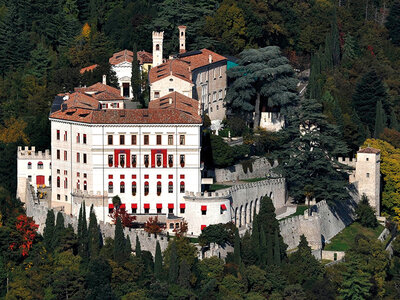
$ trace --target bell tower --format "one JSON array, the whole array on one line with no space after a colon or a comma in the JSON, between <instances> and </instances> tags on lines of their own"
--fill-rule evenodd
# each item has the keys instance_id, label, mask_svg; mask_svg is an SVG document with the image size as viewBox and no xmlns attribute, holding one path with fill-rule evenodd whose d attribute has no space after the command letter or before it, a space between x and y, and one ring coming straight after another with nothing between
<instances>
[{"instance_id":1,"label":"bell tower","mask_svg":"<svg viewBox=\"0 0 400 300\"><path fill-rule=\"evenodd\" d=\"M185 38L186 40L186 26L180 25L182 26L178 26L179 32L179 53L185 53L186 51Z\"/></svg>"},{"instance_id":2,"label":"bell tower","mask_svg":"<svg viewBox=\"0 0 400 300\"><path fill-rule=\"evenodd\" d=\"M153 67L159 66L163 61L163 36L164 32L154 32L154 30L152 34L153 46Z\"/></svg>"}]
</instances>

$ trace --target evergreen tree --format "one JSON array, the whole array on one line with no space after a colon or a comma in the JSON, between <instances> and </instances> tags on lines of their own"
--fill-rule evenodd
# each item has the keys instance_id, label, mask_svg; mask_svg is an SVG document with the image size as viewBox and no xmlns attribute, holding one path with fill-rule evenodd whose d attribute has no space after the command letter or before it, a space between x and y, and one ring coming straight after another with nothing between
<instances>
[{"instance_id":1,"label":"evergreen tree","mask_svg":"<svg viewBox=\"0 0 400 300\"><path fill-rule=\"evenodd\" d=\"M141 246L140 241L137 235L136 237L135 252L135 253L137 257L141 257Z\"/></svg>"},{"instance_id":2,"label":"evergreen tree","mask_svg":"<svg viewBox=\"0 0 400 300\"><path fill-rule=\"evenodd\" d=\"M132 67L131 78L132 98L136 101L140 101L141 89L141 76L139 64L137 56L137 48L136 44L134 44L133 51L133 56Z\"/></svg>"},{"instance_id":3,"label":"evergreen tree","mask_svg":"<svg viewBox=\"0 0 400 300\"><path fill-rule=\"evenodd\" d=\"M54 211L52 210L48 210L46 220L45 227L43 233L43 241L45 246L48 251L52 251L55 227L55 220Z\"/></svg>"},{"instance_id":4,"label":"evergreen tree","mask_svg":"<svg viewBox=\"0 0 400 300\"><path fill-rule=\"evenodd\" d=\"M304 99L297 114L292 116L289 126L282 133L288 142L283 144L283 149L274 154L283 162L275 169L279 172L286 178L290 195L297 201L304 201L304 190L307 185L313 186L314 192L314 197L318 200L333 200L344 199L348 197L348 193L346 189L348 181L347 167L341 164L337 161L337 157L342 155L348 153L348 148L341 139L340 133L336 126L328 123L326 117L322 112L322 105L313 99Z\"/></svg>"},{"instance_id":5,"label":"evergreen tree","mask_svg":"<svg viewBox=\"0 0 400 300\"><path fill-rule=\"evenodd\" d=\"M240 266L241 262L241 258L240 247L241 247L240 242L240 238L238 229L236 229L235 232L234 249L234 263L238 266Z\"/></svg>"},{"instance_id":6,"label":"evergreen tree","mask_svg":"<svg viewBox=\"0 0 400 300\"><path fill-rule=\"evenodd\" d=\"M370 71L363 76L357 85L355 91L353 95L353 101L354 109L356 110L359 117L364 124L367 125L370 132L373 132L374 128L374 123L376 112L376 105L380 100L384 109L387 110L386 106L387 106L386 100L387 96L386 92L381 80L378 76L375 71Z\"/></svg>"},{"instance_id":7,"label":"evergreen tree","mask_svg":"<svg viewBox=\"0 0 400 300\"><path fill-rule=\"evenodd\" d=\"M273 235L269 234L266 237L266 265L270 266L271 265L274 263L274 257L273 248L274 246L272 236ZM263 230L264 232L264 236L265 234L265 230Z\"/></svg>"},{"instance_id":8,"label":"evergreen tree","mask_svg":"<svg viewBox=\"0 0 400 300\"><path fill-rule=\"evenodd\" d=\"M350 66L351 64L357 56L356 47L356 42L354 38L349 34L345 36L345 42L343 48L343 57L342 61L344 65Z\"/></svg>"},{"instance_id":9,"label":"evergreen tree","mask_svg":"<svg viewBox=\"0 0 400 300\"><path fill-rule=\"evenodd\" d=\"M83 259L87 258L89 253L88 252L88 231L87 226L86 213L85 202L82 202L79 216L80 220L80 223L78 220L78 239L79 247L78 245L79 254Z\"/></svg>"},{"instance_id":10,"label":"evergreen tree","mask_svg":"<svg viewBox=\"0 0 400 300\"><path fill-rule=\"evenodd\" d=\"M249 49L245 50L240 54L239 65L230 69L227 74L233 81L226 95L226 100L229 104L231 109L249 120L252 118L253 111L255 112L254 123L255 129L259 124L261 107L279 108L281 112L285 115L295 107L297 106L298 99L296 87L297 85L297 80L294 75L294 72L289 62L281 53L279 47L274 46L270 46L259 49Z\"/></svg>"},{"instance_id":11,"label":"evergreen tree","mask_svg":"<svg viewBox=\"0 0 400 300\"><path fill-rule=\"evenodd\" d=\"M334 44L332 33L333 32L331 32L327 34L325 40L325 46L323 59L324 61L322 65L324 66L323 70L330 70L333 68L334 64L333 58L334 54L333 52Z\"/></svg>"},{"instance_id":12,"label":"evergreen tree","mask_svg":"<svg viewBox=\"0 0 400 300\"><path fill-rule=\"evenodd\" d=\"M259 262L261 258L260 255L260 234L259 227L258 218L256 214L256 207L254 207L253 219L253 223L251 237L251 242L252 250L254 254L255 260Z\"/></svg>"},{"instance_id":13,"label":"evergreen tree","mask_svg":"<svg viewBox=\"0 0 400 300\"><path fill-rule=\"evenodd\" d=\"M386 116L382 106L382 102L379 100L376 105L376 112L375 123L374 136L375 138L379 138L379 137L383 131L386 126Z\"/></svg>"},{"instance_id":14,"label":"evergreen tree","mask_svg":"<svg viewBox=\"0 0 400 300\"><path fill-rule=\"evenodd\" d=\"M64 217L62 213L58 211L57 215L56 224L55 228L54 233L52 244L52 249L56 249L59 245L64 233L65 228L64 221Z\"/></svg>"},{"instance_id":15,"label":"evergreen tree","mask_svg":"<svg viewBox=\"0 0 400 300\"><path fill-rule=\"evenodd\" d=\"M386 19L386 28L388 29L390 38L391 38L393 44L398 45L400 45L400 1L396 0L391 6L389 14Z\"/></svg>"},{"instance_id":16,"label":"evergreen tree","mask_svg":"<svg viewBox=\"0 0 400 300\"><path fill-rule=\"evenodd\" d=\"M132 249L132 247L129 236L127 235L125 242L124 254L127 259L129 259L131 255Z\"/></svg>"},{"instance_id":17,"label":"evergreen tree","mask_svg":"<svg viewBox=\"0 0 400 300\"><path fill-rule=\"evenodd\" d=\"M371 295L370 290L372 286L370 279L370 274L363 272L358 263L354 261L350 261L350 262L346 264L346 271L342 273L342 282L340 290L339 288L339 293L342 299L348 300L353 299L368 299Z\"/></svg>"},{"instance_id":18,"label":"evergreen tree","mask_svg":"<svg viewBox=\"0 0 400 300\"><path fill-rule=\"evenodd\" d=\"M274 248L273 261L275 265L280 265L281 263L281 254L280 247L279 234L277 230L276 229L274 236Z\"/></svg>"},{"instance_id":19,"label":"evergreen tree","mask_svg":"<svg viewBox=\"0 0 400 300\"><path fill-rule=\"evenodd\" d=\"M154 272L155 278L160 280L162 275L162 257L161 248L159 243L157 240L156 246L155 259L154 268Z\"/></svg>"},{"instance_id":20,"label":"evergreen tree","mask_svg":"<svg viewBox=\"0 0 400 300\"><path fill-rule=\"evenodd\" d=\"M176 242L174 241L172 241L170 254L169 265L168 279L169 283L175 283L177 282L178 274L178 267L179 269L178 263L178 259L176 246Z\"/></svg>"},{"instance_id":21,"label":"evergreen tree","mask_svg":"<svg viewBox=\"0 0 400 300\"><path fill-rule=\"evenodd\" d=\"M43 43L39 43L36 48L32 51L31 50L30 69L30 73L36 77L42 84L47 77L50 70L50 65L51 63L50 58L50 54L48 50Z\"/></svg>"},{"instance_id":22,"label":"evergreen tree","mask_svg":"<svg viewBox=\"0 0 400 300\"><path fill-rule=\"evenodd\" d=\"M182 288L189 289L190 287L190 281L191 273L190 268L185 259L182 259L180 263L179 270L178 283Z\"/></svg>"},{"instance_id":23,"label":"evergreen tree","mask_svg":"<svg viewBox=\"0 0 400 300\"><path fill-rule=\"evenodd\" d=\"M101 247L100 232L97 221L96 215L93 208L93 205L91 205L90 212L89 220L88 237L88 245L90 257L92 258L96 257L99 253Z\"/></svg>"},{"instance_id":24,"label":"evergreen tree","mask_svg":"<svg viewBox=\"0 0 400 300\"><path fill-rule=\"evenodd\" d=\"M333 19L331 25L331 32L330 37L332 40L332 57L333 65L335 66L339 65L340 61L340 41L338 25L336 10L337 9L334 10Z\"/></svg>"},{"instance_id":25,"label":"evergreen tree","mask_svg":"<svg viewBox=\"0 0 400 300\"><path fill-rule=\"evenodd\" d=\"M259 257L259 265L262 269L263 268L268 264L268 251L267 247L268 247L264 228L265 227L261 226L260 231L260 236Z\"/></svg>"},{"instance_id":26,"label":"evergreen tree","mask_svg":"<svg viewBox=\"0 0 400 300\"><path fill-rule=\"evenodd\" d=\"M399 130L399 126L398 121L396 115L397 114L393 111L395 110L391 110L390 117L390 128L398 131Z\"/></svg>"},{"instance_id":27,"label":"evergreen tree","mask_svg":"<svg viewBox=\"0 0 400 300\"><path fill-rule=\"evenodd\" d=\"M114 249L113 253L114 259L117 263L123 263L126 261L125 258L125 239L123 231L122 223L120 218L118 218L115 227Z\"/></svg>"},{"instance_id":28,"label":"evergreen tree","mask_svg":"<svg viewBox=\"0 0 400 300\"><path fill-rule=\"evenodd\" d=\"M370 205L367 197L364 193L361 198L360 204L359 202L355 211L357 217L357 221L361 223L361 225L367 227L371 228L375 228L378 226L378 222L374 210Z\"/></svg>"},{"instance_id":29,"label":"evergreen tree","mask_svg":"<svg viewBox=\"0 0 400 300\"><path fill-rule=\"evenodd\" d=\"M319 99L322 97L322 85L323 77L321 73L321 56L324 54L319 51L312 55L311 59L310 72L309 83L307 87L306 97L308 98L312 98Z\"/></svg>"}]
</instances>

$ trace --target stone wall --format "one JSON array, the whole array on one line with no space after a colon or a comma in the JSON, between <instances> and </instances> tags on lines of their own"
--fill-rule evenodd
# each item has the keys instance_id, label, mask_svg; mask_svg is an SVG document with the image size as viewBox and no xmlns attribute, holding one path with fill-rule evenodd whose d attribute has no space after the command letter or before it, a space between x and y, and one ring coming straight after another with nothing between
<instances>
[{"instance_id":1,"label":"stone wall","mask_svg":"<svg viewBox=\"0 0 400 300\"><path fill-rule=\"evenodd\" d=\"M277 165L276 161L273 166L270 163L265 157L255 159L252 163L252 170L250 169L245 172L242 164L237 164L233 166L227 168L219 169L215 169L214 174L209 174L209 176L213 176L216 182L235 181L244 179L259 178L264 178L273 175L271 169Z\"/></svg>"}]
</instances>

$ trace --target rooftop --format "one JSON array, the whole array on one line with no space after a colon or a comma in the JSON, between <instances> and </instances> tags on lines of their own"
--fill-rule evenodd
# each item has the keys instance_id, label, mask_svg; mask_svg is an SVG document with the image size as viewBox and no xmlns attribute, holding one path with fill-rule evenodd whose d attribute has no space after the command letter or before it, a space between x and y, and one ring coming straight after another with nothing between
<instances>
[{"instance_id":1,"label":"rooftop","mask_svg":"<svg viewBox=\"0 0 400 300\"><path fill-rule=\"evenodd\" d=\"M367 148L359 149L357 153L372 153L376 154L380 153L380 150L375 148L369 147L365 147Z\"/></svg>"},{"instance_id":2,"label":"rooftop","mask_svg":"<svg viewBox=\"0 0 400 300\"><path fill-rule=\"evenodd\" d=\"M80 70L80 74L82 74L88 71L92 71L99 66L96 64L86 67L85 67L81 69Z\"/></svg>"},{"instance_id":3,"label":"rooftop","mask_svg":"<svg viewBox=\"0 0 400 300\"><path fill-rule=\"evenodd\" d=\"M98 82L98 83L92 85L88 87L85 87L75 88L75 91L79 92L84 93L98 100L104 101L109 100L124 100L125 98L120 95L120 90L118 89L102 83Z\"/></svg>"},{"instance_id":4,"label":"rooftop","mask_svg":"<svg viewBox=\"0 0 400 300\"><path fill-rule=\"evenodd\" d=\"M123 62L127 62L132 63L133 59L133 52L129 50L125 49L125 50L120 51L113 54L113 56L109 59L109 63L112 65L116 65L121 63ZM137 52L137 59L140 65L144 64L145 63L152 63L153 58L151 53L150 53L143 50Z\"/></svg>"},{"instance_id":5,"label":"rooftop","mask_svg":"<svg viewBox=\"0 0 400 300\"><path fill-rule=\"evenodd\" d=\"M178 110L182 111L191 115L198 115L199 105L198 101L189 97L183 95L177 92L173 92L157 99L153 100L149 102L149 108L155 108L164 109L174 108Z\"/></svg>"},{"instance_id":6,"label":"rooftop","mask_svg":"<svg viewBox=\"0 0 400 300\"><path fill-rule=\"evenodd\" d=\"M151 68L149 75L149 79L150 83L155 82L159 80L167 77L170 75L172 75L188 82L192 83L191 76L191 70L190 63L186 61L179 59L172 59L156 67Z\"/></svg>"}]
</instances>

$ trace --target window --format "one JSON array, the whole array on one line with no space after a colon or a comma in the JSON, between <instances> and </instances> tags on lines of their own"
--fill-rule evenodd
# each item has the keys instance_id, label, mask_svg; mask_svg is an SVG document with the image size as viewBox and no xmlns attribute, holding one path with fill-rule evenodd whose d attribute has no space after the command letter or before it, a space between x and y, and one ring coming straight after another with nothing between
<instances>
[{"instance_id":1,"label":"window","mask_svg":"<svg viewBox=\"0 0 400 300\"><path fill-rule=\"evenodd\" d=\"M86 190L87 192L87 182L85 179L83 187L85 192Z\"/></svg>"},{"instance_id":2,"label":"window","mask_svg":"<svg viewBox=\"0 0 400 300\"><path fill-rule=\"evenodd\" d=\"M182 180L180 183L180 193L185 193L185 184Z\"/></svg>"},{"instance_id":3,"label":"window","mask_svg":"<svg viewBox=\"0 0 400 300\"><path fill-rule=\"evenodd\" d=\"M67 141L67 131L64 131L64 141Z\"/></svg>"},{"instance_id":4,"label":"window","mask_svg":"<svg viewBox=\"0 0 400 300\"><path fill-rule=\"evenodd\" d=\"M221 89L218 93L218 96L219 100L222 100L222 91Z\"/></svg>"},{"instance_id":5,"label":"window","mask_svg":"<svg viewBox=\"0 0 400 300\"><path fill-rule=\"evenodd\" d=\"M150 209L149 205L146 205L146 203L144 207L144 211L147 215L149 213L149 209Z\"/></svg>"},{"instance_id":6,"label":"window","mask_svg":"<svg viewBox=\"0 0 400 300\"><path fill-rule=\"evenodd\" d=\"M156 51L159 51L160 49L160 45L158 44L156 44Z\"/></svg>"},{"instance_id":7,"label":"window","mask_svg":"<svg viewBox=\"0 0 400 300\"><path fill-rule=\"evenodd\" d=\"M168 135L168 145L173 145L173 135Z\"/></svg>"},{"instance_id":8,"label":"window","mask_svg":"<svg viewBox=\"0 0 400 300\"><path fill-rule=\"evenodd\" d=\"M156 163L157 167L161 167L162 165L162 156L161 154L157 154L156 157Z\"/></svg>"},{"instance_id":9,"label":"window","mask_svg":"<svg viewBox=\"0 0 400 300\"><path fill-rule=\"evenodd\" d=\"M57 130L56 134L57 140L60 140L60 130Z\"/></svg>"},{"instance_id":10,"label":"window","mask_svg":"<svg viewBox=\"0 0 400 300\"><path fill-rule=\"evenodd\" d=\"M64 159L66 162L67 158L67 151L64 151Z\"/></svg>"},{"instance_id":11,"label":"window","mask_svg":"<svg viewBox=\"0 0 400 300\"><path fill-rule=\"evenodd\" d=\"M60 200L61 198L60 194L57 194L57 200Z\"/></svg>"},{"instance_id":12,"label":"window","mask_svg":"<svg viewBox=\"0 0 400 300\"><path fill-rule=\"evenodd\" d=\"M67 189L68 187L68 180L66 177L64 180L64 189Z\"/></svg>"},{"instance_id":13,"label":"window","mask_svg":"<svg viewBox=\"0 0 400 300\"><path fill-rule=\"evenodd\" d=\"M199 79L200 83L201 83L203 79L203 75L202 77L203 73L201 73L199 75Z\"/></svg>"},{"instance_id":14,"label":"window","mask_svg":"<svg viewBox=\"0 0 400 300\"><path fill-rule=\"evenodd\" d=\"M77 180L77 189L80 190L80 180Z\"/></svg>"},{"instance_id":15,"label":"window","mask_svg":"<svg viewBox=\"0 0 400 300\"><path fill-rule=\"evenodd\" d=\"M109 167L112 167L113 165L113 155L108 155L108 163Z\"/></svg>"},{"instance_id":16,"label":"window","mask_svg":"<svg viewBox=\"0 0 400 300\"><path fill-rule=\"evenodd\" d=\"M84 173L83 176L85 178L87 178L87 173Z\"/></svg>"},{"instance_id":17,"label":"window","mask_svg":"<svg viewBox=\"0 0 400 300\"><path fill-rule=\"evenodd\" d=\"M162 143L162 136L161 135L157 135L156 138L156 143L157 145L161 145Z\"/></svg>"},{"instance_id":18,"label":"window","mask_svg":"<svg viewBox=\"0 0 400 300\"><path fill-rule=\"evenodd\" d=\"M180 135L180 145L185 145L185 135Z\"/></svg>"},{"instance_id":19,"label":"window","mask_svg":"<svg viewBox=\"0 0 400 300\"><path fill-rule=\"evenodd\" d=\"M207 206L206 205L202 205L201 208L202 215L206 215L207 211Z\"/></svg>"},{"instance_id":20,"label":"window","mask_svg":"<svg viewBox=\"0 0 400 300\"><path fill-rule=\"evenodd\" d=\"M157 196L160 196L161 195L162 187L161 183L159 180L157 183Z\"/></svg>"},{"instance_id":21,"label":"window","mask_svg":"<svg viewBox=\"0 0 400 300\"><path fill-rule=\"evenodd\" d=\"M68 196L66 194L65 196L65 200L67 203L68 199Z\"/></svg>"},{"instance_id":22,"label":"window","mask_svg":"<svg viewBox=\"0 0 400 300\"><path fill-rule=\"evenodd\" d=\"M136 145L137 143L137 136L136 135L132 135L131 138L131 143L132 145Z\"/></svg>"},{"instance_id":23,"label":"window","mask_svg":"<svg viewBox=\"0 0 400 300\"><path fill-rule=\"evenodd\" d=\"M57 188L60 188L60 176L57 176Z\"/></svg>"},{"instance_id":24,"label":"window","mask_svg":"<svg viewBox=\"0 0 400 300\"><path fill-rule=\"evenodd\" d=\"M32 169L32 163L30 162L28 162L28 169Z\"/></svg>"},{"instance_id":25,"label":"window","mask_svg":"<svg viewBox=\"0 0 400 300\"><path fill-rule=\"evenodd\" d=\"M137 212L137 204L132 204L132 208L131 206L132 210L132 214L136 214Z\"/></svg>"},{"instance_id":26,"label":"window","mask_svg":"<svg viewBox=\"0 0 400 300\"><path fill-rule=\"evenodd\" d=\"M185 213L185 205L186 204L182 203L180 205L180 213L183 214Z\"/></svg>"},{"instance_id":27,"label":"window","mask_svg":"<svg viewBox=\"0 0 400 300\"><path fill-rule=\"evenodd\" d=\"M369 161L369 158L367 156L366 161Z\"/></svg>"},{"instance_id":28,"label":"window","mask_svg":"<svg viewBox=\"0 0 400 300\"><path fill-rule=\"evenodd\" d=\"M144 164L147 169L149 165L149 155L144 155Z\"/></svg>"},{"instance_id":29,"label":"window","mask_svg":"<svg viewBox=\"0 0 400 300\"><path fill-rule=\"evenodd\" d=\"M57 159L60 159L60 150L57 150Z\"/></svg>"},{"instance_id":30,"label":"window","mask_svg":"<svg viewBox=\"0 0 400 300\"><path fill-rule=\"evenodd\" d=\"M173 88L169 88L169 92L173 92L175 90Z\"/></svg>"},{"instance_id":31,"label":"window","mask_svg":"<svg viewBox=\"0 0 400 300\"><path fill-rule=\"evenodd\" d=\"M77 153L76 162L79 163L80 161L80 153Z\"/></svg>"},{"instance_id":32,"label":"window","mask_svg":"<svg viewBox=\"0 0 400 300\"><path fill-rule=\"evenodd\" d=\"M185 166L185 155L180 155L180 164L182 168Z\"/></svg>"},{"instance_id":33,"label":"window","mask_svg":"<svg viewBox=\"0 0 400 300\"><path fill-rule=\"evenodd\" d=\"M144 184L144 194L146 197L149 193L149 183L147 180Z\"/></svg>"},{"instance_id":34,"label":"window","mask_svg":"<svg viewBox=\"0 0 400 300\"><path fill-rule=\"evenodd\" d=\"M173 155L168 155L168 164L170 168L173 167Z\"/></svg>"},{"instance_id":35,"label":"window","mask_svg":"<svg viewBox=\"0 0 400 300\"><path fill-rule=\"evenodd\" d=\"M149 135L144 135L144 145L149 145Z\"/></svg>"},{"instance_id":36,"label":"window","mask_svg":"<svg viewBox=\"0 0 400 300\"><path fill-rule=\"evenodd\" d=\"M219 105L217 105L216 108L216 110L219 110Z\"/></svg>"},{"instance_id":37,"label":"window","mask_svg":"<svg viewBox=\"0 0 400 300\"><path fill-rule=\"evenodd\" d=\"M157 204L156 207L158 215L159 214L163 213L162 212L162 204Z\"/></svg>"},{"instance_id":38,"label":"window","mask_svg":"<svg viewBox=\"0 0 400 300\"><path fill-rule=\"evenodd\" d=\"M137 186L135 181L133 181L132 184L132 196L135 196L137 191Z\"/></svg>"},{"instance_id":39,"label":"window","mask_svg":"<svg viewBox=\"0 0 400 300\"><path fill-rule=\"evenodd\" d=\"M43 169L43 162L39 161L37 165L37 169Z\"/></svg>"},{"instance_id":40,"label":"window","mask_svg":"<svg viewBox=\"0 0 400 300\"><path fill-rule=\"evenodd\" d=\"M121 182L120 185L120 193L125 193L125 186L124 182Z\"/></svg>"},{"instance_id":41,"label":"window","mask_svg":"<svg viewBox=\"0 0 400 300\"><path fill-rule=\"evenodd\" d=\"M173 214L174 206L174 204L168 204L168 212L169 214Z\"/></svg>"},{"instance_id":42,"label":"window","mask_svg":"<svg viewBox=\"0 0 400 300\"><path fill-rule=\"evenodd\" d=\"M369 178L370 177L370 173L366 173L366 177Z\"/></svg>"},{"instance_id":43,"label":"window","mask_svg":"<svg viewBox=\"0 0 400 300\"><path fill-rule=\"evenodd\" d=\"M60 174L60 169L57 169L57 174Z\"/></svg>"},{"instance_id":44,"label":"window","mask_svg":"<svg viewBox=\"0 0 400 300\"><path fill-rule=\"evenodd\" d=\"M120 145L124 145L125 143L125 136L124 135L120 135Z\"/></svg>"},{"instance_id":45,"label":"window","mask_svg":"<svg viewBox=\"0 0 400 300\"><path fill-rule=\"evenodd\" d=\"M136 155L132 155L131 158L131 165L134 169L136 167L137 161L137 156Z\"/></svg>"},{"instance_id":46,"label":"window","mask_svg":"<svg viewBox=\"0 0 400 300\"><path fill-rule=\"evenodd\" d=\"M87 162L87 154L84 153L83 156L83 163L86 164Z\"/></svg>"},{"instance_id":47,"label":"window","mask_svg":"<svg viewBox=\"0 0 400 300\"><path fill-rule=\"evenodd\" d=\"M173 183L171 180L168 185L168 193L173 193Z\"/></svg>"},{"instance_id":48,"label":"window","mask_svg":"<svg viewBox=\"0 0 400 300\"><path fill-rule=\"evenodd\" d=\"M213 102L215 102L217 101L217 92L213 92L213 100L212 98Z\"/></svg>"},{"instance_id":49,"label":"window","mask_svg":"<svg viewBox=\"0 0 400 300\"><path fill-rule=\"evenodd\" d=\"M169 227L171 228L169 229L174 229L174 224L172 223L170 223Z\"/></svg>"},{"instance_id":50,"label":"window","mask_svg":"<svg viewBox=\"0 0 400 300\"><path fill-rule=\"evenodd\" d=\"M85 134L83 134L83 144L86 144L87 142L87 135Z\"/></svg>"},{"instance_id":51,"label":"window","mask_svg":"<svg viewBox=\"0 0 400 300\"><path fill-rule=\"evenodd\" d=\"M109 207L109 214L112 214L113 212L114 207L113 204L109 204L108 209Z\"/></svg>"},{"instance_id":52,"label":"window","mask_svg":"<svg viewBox=\"0 0 400 300\"><path fill-rule=\"evenodd\" d=\"M119 162L121 167L123 168L125 165L125 154L119 154Z\"/></svg>"},{"instance_id":53,"label":"window","mask_svg":"<svg viewBox=\"0 0 400 300\"><path fill-rule=\"evenodd\" d=\"M108 193L113 193L113 182L110 181L108 184Z\"/></svg>"},{"instance_id":54,"label":"window","mask_svg":"<svg viewBox=\"0 0 400 300\"><path fill-rule=\"evenodd\" d=\"M28 175L28 178L29 182L32 182L32 176L30 175Z\"/></svg>"},{"instance_id":55,"label":"window","mask_svg":"<svg viewBox=\"0 0 400 300\"><path fill-rule=\"evenodd\" d=\"M158 91L154 91L154 98L159 98L160 96L160 92Z\"/></svg>"},{"instance_id":56,"label":"window","mask_svg":"<svg viewBox=\"0 0 400 300\"><path fill-rule=\"evenodd\" d=\"M221 67L223 66L219 67L219 76L221 79L222 75L222 71L223 67Z\"/></svg>"},{"instance_id":57,"label":"window","mask_svg":"<svg viewBox=\"0 0 400 300\"><path fill-rule=\"evenodd\" d=\"M108 145L113 145L113 135L108 135Z\"/></svg>"},{"instance_id":58,"label":"window","mask_svg":"<svg viewBox=\"0 0 400 300\"><path fill-rule=\"evenodd\" d=\"M216 68L214 68L213 71L213 77L215 81L216 78Z\"/></svg>"},{"instance_id":59,"label":"window","mask_svg":"<svg viewBox=\"0 0 400 300\"><path fill-rule=\"evenodd\" d=\"M80 143L80 133L77 133L76 142L79 143Z\"/></svg>"}]
</instances>

